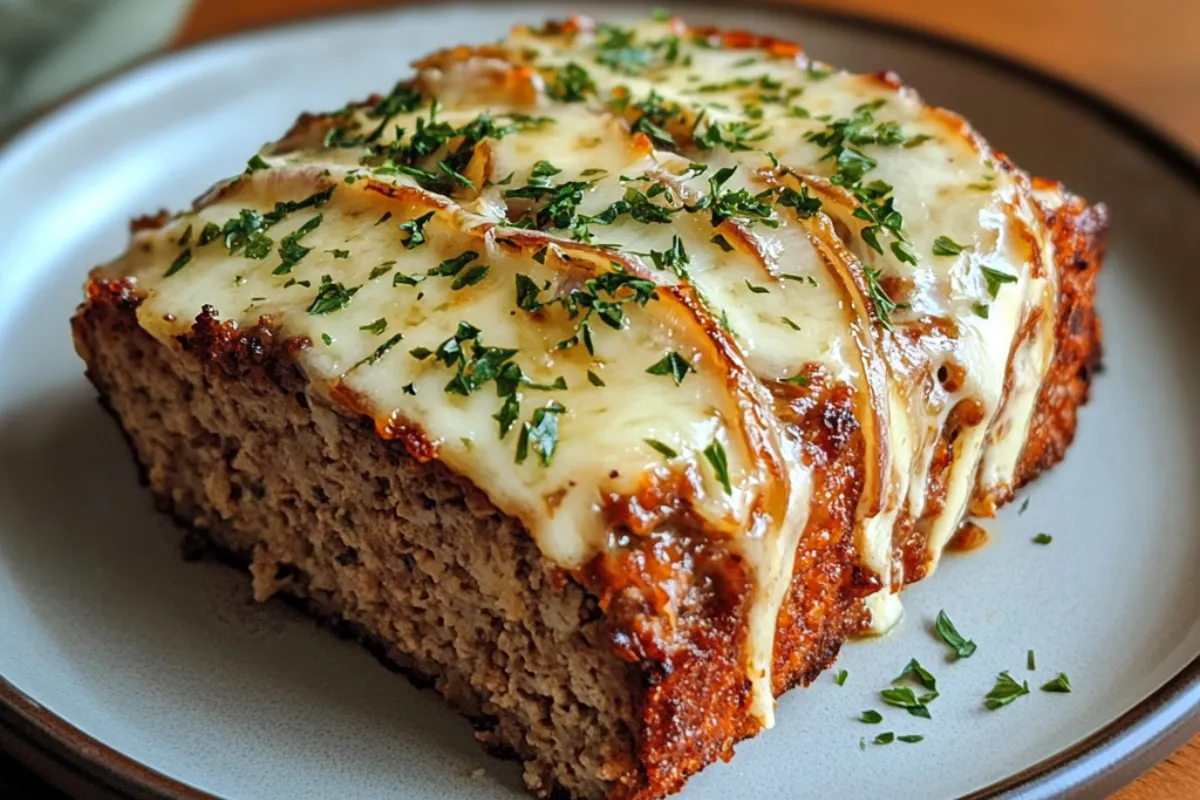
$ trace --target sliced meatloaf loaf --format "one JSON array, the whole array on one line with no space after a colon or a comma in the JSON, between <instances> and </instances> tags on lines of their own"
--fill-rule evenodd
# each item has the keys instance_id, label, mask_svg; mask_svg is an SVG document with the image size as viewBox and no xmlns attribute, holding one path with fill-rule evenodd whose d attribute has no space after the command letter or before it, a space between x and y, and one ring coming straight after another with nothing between
<instances>
[{"instance_id":1,"label":"sliced meatloaf loaf","mask_svg":"<svg viewBox=\"0 0 1200 800\"><path fill-rule=\"evenodd\" d=\"M523 761L530 790L586 798L657 798L679 789L688 777L773 721L774 697L826 669L847 637L892 626L903 586L927 576L968 514L988 516L1024 483L1062 458L1100 353L1093 284L1103 256L1106 212L1016 168L956 115L927 105L892 74L854 75L808 60L796 44L686 26L676 19L626 26L576 20L514 30L500 45L437 52L389 93L299 121L184 212L137 220L127 252L93 271L73 326L77 349L163 507L218 551L249 566L258 600L283 592L353 631L477 720L483 742Z\"/></svg>"}]
</instances>

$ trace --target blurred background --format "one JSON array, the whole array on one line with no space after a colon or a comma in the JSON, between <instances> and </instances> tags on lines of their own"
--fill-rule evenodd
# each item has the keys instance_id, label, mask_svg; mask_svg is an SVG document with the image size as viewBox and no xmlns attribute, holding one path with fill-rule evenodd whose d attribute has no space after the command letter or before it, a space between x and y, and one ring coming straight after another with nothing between
<instances>
[{"instance_id":1,"label":"blurred background","mask_svg":"<svg viewBox=\"0 0 1200 800\"><path fill-rule=\"evenodd\" d=\"M876 0L792 0L795 4L839 10L929 30L1003 53L1071 80L1121 104L1196 151L1200 146L1200 0ZM186 46L242 30L326 13L393 4L398 0L0 0L0 135L48 105L124 65L164 49ZM646 4L667 6L677 13L686 13L688 2ZM747 8L747 27L753 27L753 8ZM570 13L570 2L561 5L563 15Z\"/></svg>"}]
</instances>

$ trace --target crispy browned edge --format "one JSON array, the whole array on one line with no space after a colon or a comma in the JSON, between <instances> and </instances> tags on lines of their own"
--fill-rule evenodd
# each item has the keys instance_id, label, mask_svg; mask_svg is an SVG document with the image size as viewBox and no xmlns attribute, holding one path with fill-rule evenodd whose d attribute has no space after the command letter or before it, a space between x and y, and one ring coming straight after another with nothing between
<instances>
[{"instance_id":1,"label":"crispy browned edge","mask_svg":"<svg viewBox=\"0 0 1200 800\"><path fill-rule=\"evenodd\" d=\"M599 559L571 575L599 599L612 648L640 677L640 720L630 721L638 742L627 772L611 784L611 800L647 800L679 791L688 777L719 758L728 761L737 742L757 732L759 725L748 712L750 690L741 665L745 646L748 579L736 555L712 541L654 533L633 537L626 551ZM861 490L862 441L849 388L815 373L806 390L779 388L778 410L797 425L814 472L813 513L798 545L791 584L778 618L773 678L775 694L810 682L834 661L845 638L862 629L868 618L861 600L878 586L876 578L860 569L853 545L854 518ZM1106 208L1067 194L1062 207L1042 209L1055 244L1059 291L1055 324L1056 354L1041 389L1013 487L1002 494L973 498L972 510L983 514L1012 499L1012 492L1061 460L1075 433L1078 409L1085 401L1101 356L1101 326L1094 307L1096 277L1104 257L1108 221ZM273 342L269 330L236 331L206 313L199 316L184 349L213 367L235 375L249 369L266 375L291 361L286 344ZM72 323L81 354L88 326L115 311L136 328L137 295L127 283L95 279ZM682 579L687 586L689 613L674 621L673 639L667 642L658 623L663 610L659 586ZM724 36L727 47L764 46L787 55L800 52L793 43L732 32ZM404 442L412 455L426 461L419 436ZM923 537L910 535L904 550L923 550ZM371 631L351 632L371 644ZM151 228L163 223L162 217L142 223ZM374 642L377 654L386 651L387 643Z\"/></svg>"},{"instance_id":2,"label":"crispy browned edge","mask_svg":"<svg viewBox=\"0 0 1200 800\"><path fill-rule=\"evenodd\" d=\"M1045 211L1056 249L1056 267L1059 279L1059 293L1055 333L1056 343L1055 358L1045 379L1034 411L1029 434L1018 465L1014 491L1060 461L1074 438L1079 408L1087 401L1092 378L1102 364L1102 325L1095 308L1096 280L1105 256L1109 223L1107 208L1102 204L1089 206L1079 197L1068 195L1062 207ZM1006 502L1012 498L1010 493L997 501Z\"/></svg>"}]
</instances>

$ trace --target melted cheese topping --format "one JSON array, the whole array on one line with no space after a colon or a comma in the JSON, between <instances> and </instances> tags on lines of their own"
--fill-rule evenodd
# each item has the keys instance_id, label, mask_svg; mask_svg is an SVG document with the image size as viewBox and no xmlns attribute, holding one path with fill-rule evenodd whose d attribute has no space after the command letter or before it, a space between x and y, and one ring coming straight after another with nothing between
<instances>
[{"instance_id":1,"label":"melted cheese topping","mask_svg":"<svg viewBox=\"0 0 1200 800\"><path fill-rule=\"evenodd\" d=\"M857 555L882 587L868 602L876 631L895 623L906 563L895 531L917 529L926 541L918 571L931 571L973 497L1003 490L1012 482L1038 391L1053 356L1056 285L1052 245L1026 177L998 158L957 115L928 107L890 76L856 76L809 62L794 46L738 35L720 39L670 21L626 28L574 22L537 31L519 27L499 46L441 52L418 64L418 77L381 100L308 119L252 160L246 174L224 183L160 229L137 233L129 252L101 272L134 280L144 296L138 318L147 331L172 346L205 304L241 329L261 325L297 344L296 361L328 404L372 415L384 437L419 432L430 444L425 452L476 483L503 512L520 518L547 558L569 570L621 545L607 509L657 486L686 511L686 527L727 543L743 557L753 580L746 665L755 716L770 726L773 706L770 677L776 620L808 514L813 481L790 428L776 413L771 387L785 380L802 387L817 372L853 388L866 454L863 496L854 526ZM646 526L663 522L647 510Z\"/></svg>"}]
</instances>

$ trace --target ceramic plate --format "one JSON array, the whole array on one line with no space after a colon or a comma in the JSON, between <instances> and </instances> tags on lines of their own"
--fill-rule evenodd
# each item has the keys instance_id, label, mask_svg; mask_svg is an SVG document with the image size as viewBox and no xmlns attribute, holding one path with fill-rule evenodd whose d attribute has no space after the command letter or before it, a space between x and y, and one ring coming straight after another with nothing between
<instances>
[{"instance_id":1,"label":"ceramic plate","mask_svg":"<svg viewBox=\"0 0 1200 800\"><path fill-rule=\"evenodd\" d=\"M185 205L217 177L237 172L260 144L286 129L300 110L327 109L392 85L413 58L439 46L493 40L511 24L564 14L561 4L456 4L334 18L227 40L145 64L69 103L14 139L0 157L0 665L3 724L54 757L126 790L194 797L197 791L230 798L522 798L518 766L488 759L475 744L468 723L349 643L338 641L280 604L253 605L245 577L223 566L181 562L178 530L153 511L116 427L100 410L73 351L67 325L87 269L123 250L130 216ZM778 724L690 782L683 797L948 797L1013 790L1036 796L1111 790L1196 729L1191 711L1200 701L1200 498L1200 386L1194 348L1200 337L1200 173L1194 161L1112 109L1046 79L958 47L864 23L739 4L737 11L693 8L691 21L750 28L803 42L818 58L862 72L892 68L933 102L957 109L1019 164L1110 206L1114 227L1098 300L1106 331L1106 363L1066 461L1030 487L990 525L991 544L969 555L949 558L936 576L906 592L907 616L890 637L847 645L837 665L850 675L840 688L829 674L779 701ZM870 727L855 719L913 656L935 669L942 692L930 721L887 710L885 724ZM979 646L975 657L952 664L928 629L943 607ZM1002 669L1035 686L1033 693L994 713L981 702ZM920 744L858 745L885 730L926 737ZM1072 694L1048 694L1035 688L1061 671L1071 676ZM604 16L638 16L644 11L607 5ZM1025 669L1029 649L1037 651L1037 672ZM1053 534L1048 547L1031 542L1037 532Z\"/></svg>"}]
</instances>

